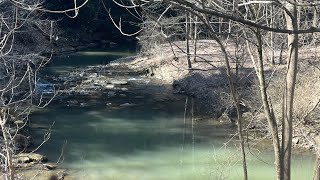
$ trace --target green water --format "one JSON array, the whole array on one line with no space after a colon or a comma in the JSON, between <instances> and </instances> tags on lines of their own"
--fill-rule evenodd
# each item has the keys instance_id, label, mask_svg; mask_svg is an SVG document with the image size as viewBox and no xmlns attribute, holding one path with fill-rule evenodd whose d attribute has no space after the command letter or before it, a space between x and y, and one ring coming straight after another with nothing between
<instances>
[{"instance_id":1,"label":"green water","mask_svg":"<svg viewBox=\"0 0 320 180\"><path fill-rule=\"evenodd\" d=\"M60 165L69 169L70 174L74 179L95 180L113 179L124 180L200 180L215 179L238 180L243 179L240 153L235 140L225 144L236 130L229 125L210 122L194 122L189 118L184 119L184 107L185 97L170 94L170 87L154 87L148 91L149 86L153 86L152 83L147 86L138 86L127 92L121 92L128 96L123 97L118 96L113 98L102 96L98 98L100 103L92 104L88 107L69 107L64 104L51 104L46 111L34 113L31 117L31 123L47 127L54 123L50 140L39 149L40 152L46 154L51 161L57 161L63 150L63 160ZM251 149L248 153L248 165L249 179L258 180L266 180L275 179L275 172L273 162L273 153L268 150L263 151L256 149ZM312 179L313 163L313 157L309 155L302 155L296 154L293 159L292 176L294 180L305 180ZM45 128L34 128L33 132L37 137L41 137L46 132ZM166 99L175 98L171 101L159 101L164 95ZM134 104L136 106L119 106L127 102ZM104 104L111 102L116 105L111 107ZM40 144L41 138L35 140ZM84 101L91 101L90 97Z\"/></svg>"},{"instance_id":2,"label":"green water","mask_svg":"<svg viewBox=\"0 0 320 180\"><path fill-rule=\"evenodd\" d=\"M222 144L230 138L228 126L214 125L207 127L200 125L194 125L193 134L190 121L185 129L183 123L183 114L168 110L154 110L147 108L132 107L115 110L101 109L97 110L89 109L76 109L70 108L57 109L35 117L34 122L40 121L51 122L56 121L49 143L45 144L41 149L52 160L57 159L65 142L63 167L70 168L76 176L82 179L164 179L242 179L242 175L239 150L231 143L225 149ZM275 179L274 168L272 164L272 152L260 152L253 150L254 156L248 153L248 169L250 178L264 180ZM293 164L293 179L299 180L304 179L312 179L313 160L311 156L294 155ZM183 112L183 107L179 106L174 110Z\"/></svg>"},{"instance_id":3,"label":"green water","mask_svg":"<svg viewBox=\"0 0 320 180\"><path fill-rule=\"evenodd\" d=\"M92 50L82 51L58 57L53 57L51 61L49 63L45 68L47 75L50 71L50 74L57 74L66 73L74 70L79 67L90 66L95 65L106 64L110 61L119 58L128 56L132 56L136 55L136 51L135 49L131 47L126 47L121 46L113 48L112 48L106 51L105 49L95 49L93 52Z\"/></svg>"}]
</instances>

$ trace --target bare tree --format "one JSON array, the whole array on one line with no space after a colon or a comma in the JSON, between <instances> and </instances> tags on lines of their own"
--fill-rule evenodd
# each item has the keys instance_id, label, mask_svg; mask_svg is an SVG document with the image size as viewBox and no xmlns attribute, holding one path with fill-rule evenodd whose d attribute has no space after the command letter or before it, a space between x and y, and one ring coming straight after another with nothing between
<instances>
[{"instance_id":1,"label":"bare tree","mask_svg":"<svg viewBox=\"0 0 320 180\"><path fill-rule=\"evenodd\" d=\"M50 84L43 84L38 76L39 70L49 61L50 57L44 57L39 54L50 51L50 47L48 39L42 32L35 28L35 24L42 27L49 27L41 30L51 36L50 32L50 21L38 19L39 14L34 11L41 5L36 1L28 2L29 9L26 8L26 4L19 3L14 1L2 1L0 4L0 117L1 135L3 139L0 152L1 156L0 159L3 172L3 178L12 180L16 178L15 170L15 166L13 158L15 154L26 151L30 143L30 139L24 133L24 128L28 123L28 117L33 108L37 107L42 108L50 103L55 94L54 86Z\"/></svg>"},{"instance_id":2,"label":"bare tree","mask_svg":"<svg viewBox=\"0 0 320 180\"><path fill-rule=\"evenodd\" d=\"M209 31L212 39L217 41L225 57L225 64L228 74L229 83L233 98L237 107L238 121L238 131L240 140L243 143L241 135L242 131L241 124L241 116L238 103L239 98L235 89L231 71L230 70L227 53L223 44L224 38L229 34L239 35L239 29L230 28L236 24L242 26L244 36L240 37L246 40L248 52L252 60L259 82L261 99L268 122L272 138L275 157L275 165L277 173L277 179L281 179L287 180L291 179L290 173L293 126L294 117L293 119L293 102L295 94L296 79L298 71L297 67L300 42L312 43L308 38L310 33L314 34L320 32L319 24L317 22L318 15L317 10L320 3L316 1L303 1L291 0L279 1L275 0L267 1L250 1L246 2L238 1L225 1L215 0L203 1L181 0L165 0L161 1L152 0L132 1L130 5L121 5L126 8L147 8L152 4L161 4L173 10L186 12L187 17L197 17L205 27L205 31ZM266 47L270 46L271 52L271 61L274 65L276 54L275 47L279 47L280 51L279 63L282 61L282 47L287 44L286 53L286 62L287 66L285 76L284 86L282 94L283 98L282 107L276 110L281 112L282 116L280 118L276 116L272 100L267 90L268 86L268 82L265 72L266 60L264 57L268 52ZM229 31L225 30L222 26L217 27L212 23L211 19L220 19L229 20ZM242 152L244 159L244 176L246 180L245 159L245 153L242 148ZM280 42L275 39L280 39L286 35L288 39L284 42ZM164 14L158 17L158 22ZM312 20L311 24L308 19ZM191 52L187 51L187 55ZM115 1L119 4L122 3Z\"/></svg>"}]
</instances>

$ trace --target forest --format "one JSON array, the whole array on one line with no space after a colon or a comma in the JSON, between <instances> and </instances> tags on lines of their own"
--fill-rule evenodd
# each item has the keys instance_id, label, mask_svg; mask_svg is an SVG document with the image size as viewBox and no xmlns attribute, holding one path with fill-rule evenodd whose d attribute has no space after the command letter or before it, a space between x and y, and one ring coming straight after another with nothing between
<instances>
[{"instance_id":1,"label":"forest","mask_svg":"<svg viewBox=\"0 0 320 180\"><path fill-rule=\"evenodd\" d=\"M320 32L320 1L306 0L141 0L101 0L97 1L83 0L66 1L2 0L0 4L0 127L0 156L1 178L8 180L19 179L216 179L275 179L279 180L302 179L320 180L320 138L319 134L320 110L320 69L318 36Z\"/></svg>"}]
</instances>

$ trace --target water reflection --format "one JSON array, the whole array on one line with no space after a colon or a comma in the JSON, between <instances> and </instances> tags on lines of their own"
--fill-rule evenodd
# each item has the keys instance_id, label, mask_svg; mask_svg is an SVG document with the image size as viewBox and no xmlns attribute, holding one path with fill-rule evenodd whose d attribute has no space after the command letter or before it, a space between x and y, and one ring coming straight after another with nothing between
<instances>
[{"instance_id":1,"label":"water reflection","mask_svg":"<svg viewBox=\"0 0 320 180\"><path fill-rule=\"evenodd\" d=\"M228 140L232 131L228 126L194 124L193 136L190 118L184 131L183 104L180 105L181 113L174 113L165 109L161 110L143 109L135 107L128 107L111 111L104 109L89 109L70 108L52 109L52 111L33 116L34 123L50 122L55 121L55 125L50 142L44 145L41 150L48 154L50 159L57 159L64 141L67 140L67 145L65 151L65 159L62 166L72 169L73 175L80 179L144 179L148 180L175 179L242 179L242 172L240 160L240 154L235 145L230 145L225 149L222 144ZM275 179L272 152L265 152L258 155L263 161L249 153L249 176L253 179ZM313 165L311 157L305 156L294 158L293 179L311 179Z\"/></svg>"}]
</instances>

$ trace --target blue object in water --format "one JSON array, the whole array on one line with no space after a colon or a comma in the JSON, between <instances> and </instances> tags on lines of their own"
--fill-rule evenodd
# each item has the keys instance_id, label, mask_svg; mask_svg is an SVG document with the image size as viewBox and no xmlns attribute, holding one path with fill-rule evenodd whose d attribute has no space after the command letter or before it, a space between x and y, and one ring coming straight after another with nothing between
<instances>
[{"instance_id":1,"label":"blue object in water","mask_svg":"<svg viewBox=\"0 0 320 180\"><path fill-rule=\"evenodd\" d=\"M36 94L50 94L54 93L55 89L54 90L54 85L50 83L46 82L39 82L39 80L36 84L35 90L36 88Z\"/></svg>"}]
</instances>

